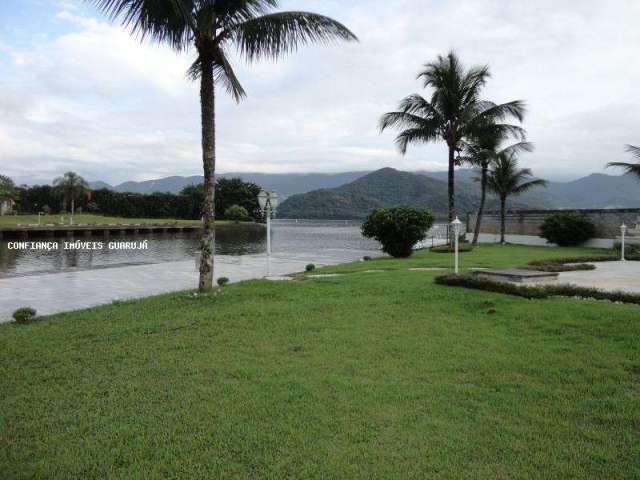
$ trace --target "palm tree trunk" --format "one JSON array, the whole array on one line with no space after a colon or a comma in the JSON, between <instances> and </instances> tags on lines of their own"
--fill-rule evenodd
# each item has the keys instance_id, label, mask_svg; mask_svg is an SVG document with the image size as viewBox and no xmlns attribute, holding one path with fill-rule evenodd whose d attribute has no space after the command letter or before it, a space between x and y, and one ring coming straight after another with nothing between
<instances>
[{"instance_id":1,"label":"palm tree trunk","mask_svg":"<svg viewBox=\"0 0 640 480\"><path fill-rule=\"evenodd\" d=\"M506 200L505 196L500 198L501 208L501 244L506 244L505 240L506 218Z\"/></svg>"},{"instance_id":2,"label":"palm tree trunk","mask_svg":"<svg viewBox=\"0 0 640 480\"><path fill-rule=\"evenodd\" d=\"M73 219L75 208L75 200L73 196L71 198L71 222L69 223L73 224Z\"/></svg>"},{"instance_id":3,"label":"palm tree trunk","mask_svg":"<svg viewBox=\"0 0 640 480\"><path fill-rule=\"evenodd\" d=\"M203 292L213 288L215 232L215 211L214 207L215 181L215 89L213 77L213 60L206 55L201 55L202 69L200 83L202 138L202 146L204 178L203 230L200 248L201 252L200 264L199 291Z\"/></svg>"},{"instance_id":4,"label":"palm tree trunk","mask_svg":"<svg viewBox=\"0 0 640 480\"><path fill-rule=\"evenodd\" d=\"M481 195L480 202L475 225L473 241L473 245L477 245L478 243L481 226L482 219L484 211L486 199L487 178L488 168L483 165L481 172Z\"/></svg>"}]
</instances>

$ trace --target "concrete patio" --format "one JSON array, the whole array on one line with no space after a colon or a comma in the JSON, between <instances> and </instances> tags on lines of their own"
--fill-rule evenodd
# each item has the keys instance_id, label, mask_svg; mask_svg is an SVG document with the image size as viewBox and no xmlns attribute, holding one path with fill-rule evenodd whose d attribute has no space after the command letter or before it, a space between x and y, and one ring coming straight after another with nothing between
<instances>
[{"instance_id":1,"label":"concrete patio","mask_svg":"<svg viewBox=\"0 0 640 480\"><path fill-rule=\"evenodd\" d=\"M629 261L623 262L619 261L617 262L604 262L592 263L596 266L596 270L588 271L562 272L554 283L561 283L610 291L623 291L631 293L640 293L640 262L634 261Z\"/></svg>"}]
</instances>

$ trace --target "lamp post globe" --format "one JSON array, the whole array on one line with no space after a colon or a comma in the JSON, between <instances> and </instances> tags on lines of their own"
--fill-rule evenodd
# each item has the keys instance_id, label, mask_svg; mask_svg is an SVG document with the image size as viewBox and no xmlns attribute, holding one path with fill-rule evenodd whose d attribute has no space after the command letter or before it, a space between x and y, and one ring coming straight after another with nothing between
<instances>
[{"instance_id":1,"label":"lamp post globe","mask_svg":"<svg viewBox=\"0 0 640 480\"><path fill-rule=\"evenodd\" d=\"M278 206L279 202L279 198L277 193L274 191L269 194L269 202L272 210L276 210Z\"/></svg>"},{"instance_id":2,"label":"lamp post globe","mask_svg":"<svg viewBox=\"0 0 640 480\"><path fill-rule=\"evenodd\" d=\"M269 196L263 189L258 195L258 200L260 208L264 213L266 207Z\"/></svg>"}]
</instances>

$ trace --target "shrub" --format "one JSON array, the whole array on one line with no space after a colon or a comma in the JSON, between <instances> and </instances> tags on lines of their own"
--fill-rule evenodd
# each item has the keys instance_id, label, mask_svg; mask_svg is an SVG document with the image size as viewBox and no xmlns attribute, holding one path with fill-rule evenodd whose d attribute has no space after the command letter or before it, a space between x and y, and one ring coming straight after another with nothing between
<instances>
[{"instance_id":1,"label":"shrub","mask_svg":"<svg viewBox=\"0 0 640 480\"><path fill-rule=\"evenodd\" d=\"M584 243L594 237L595 233L595 228L594 224L580 215L569 213L561 213L552 215L546 217L540 228L541 233L541 237L546 239L548 243L554 243L560 246L576 246Z\"/></svg>"},{"instance_id":2,"label":"shrub","mask_svg":"<svg viewBox=\"0 0 640 480\"><path fill-rule=\"evenodd\" d=\"M37 313L35 309L28 307L24 307L18 309L14 311L13 316L14 320L19 324L25 324L31 322L35 317Z\"/></svg>"},{"instance_id":3,"label":"shrub","mask_svg":"<svg viewBox=\"0 0 640 480\"><path fill-rule=\"evenodd\" d=\"M463 274L461 275L447 275L436 277L435 283L441 285L454 286L512 295L532 299L544 299L556 296L567 297L575 297L587 299L606 300L613 302L640 304L640 294L617 291L606 291L597 289L564 284L533 286L521 286L512 283L496 281L480 278L475 274Z\"/></svg>"},{"instance_id":4,"label":"shrub","mask_svg":"<svg viewBox=\"0 0 640 480\"><path fill-rule=\"evenodd\" d=\"M221 277L217 279L217 283L221 288L229 283L229 278L225 277Z\"/></svg>"},{"instance_id":5,"label":"shrub","mask_svg":"<svg viewBox=\"0 0 640 480\"><path fill-rule=\"evenodd\" d=\"M371 261L372 259L372 257L368 256L364 256L363 259L363 261Z\"/></svg>"},{"instance_id":6,"label":"shrub","mask_svg":"<svg viewBox=\"0 0 640 480\"><path fill-rule=\"evenodd\" d=\"M597 269L594 265L584 263L572 264L568 264L548 263L534 266L531 265L524 267L524 269L537 271L557 273L561 272L582 271L588 271Z\"/></svg>"},{"instance_id":7,"label":"shrub","mask_svg":"<svg viewBox=\"0 0 640 480\"><path fill-rule=\"evenodd\" d=\"M249 215L246 209L239 205L233 205L226 209L224 213L224 217L229 220L236 222L244 221L248 219Z\"/></svg>"},{"instance_id":8,"label":"shrub","mask_svg":"<svg viewBox=\"0 0 640 480\"><path fill-rule=\"evenodd\" d=\"M391 256L403 258L411 255L416 244L425 237L427 232L433 224L433 218L430 212L406 206L392 208L378 208L370 212L361 227L363 236L374 239L381 243L383 251Z\"/></svg>"},{"instance_id":9,"label":"shrub","mask_svg":"<svg viewBox=\"0 0 640 480\"><path fill-rule=\"evenodd\" d=\"M90 202L86 205L86 209L88 213L95 213L99 212L99 208L96 202Z\"/></svg>"},{"instance_id":10,"label":"shrub","mask_svg":"<svg viewBox=\"0 0 640 480\"><path fill-rule=\"evenodd\" d=\"M618 261L619 257L614 256L610 255L603 255L599 256L591 256L569 257L563 257L548 259L531 261L528 265L533 266L560 265L575 263L600 262L613 261Z\"/></svg>"},{"instance_id":11,"label":"shrub","mask_svg":"<svg viewBox=\"0 0 640 480\"><path fill-rule=\"evenodd\" d=\"M640 256L640 244L633 244L625 243L625 258L630 259L635 259ZM617 259L620 259L621 243L617 241L614 245L614 251L615 249Z\"/></svg>"},{"instance_id":12,"label":"shrub","mask_svg":"<svg viewBox=\"0 0 640 480\"><path fill-rule=\"evenodd\" d=\"M314 264L308 264L307 266L306 264L305 270L306 272L310 272L314 270L316 268Z\"/></svg>"},{"instance_id":13,"label":"shrub","mask_svg":"<svg viewBox=\"0 0 640 480\"><path fill-rule=\"evenodd\" d=\"M429 250L436 253L454 253L455 249L453 245L448 244L444 245L432 247ZM473 245L469 243L460 243L457 250L461 253L473 251Z\"/></svg>"},{"instance_id":14,"label":"shrub","mask_svg":"<svg viewBox=\"0 0 640 480\"><path fill-rule=\"evenodd\" d=\"M42 208L42 212L46 215L50 215L51 213L51 209L48 205L44 205Z\"/></svg>"}]
</instances>

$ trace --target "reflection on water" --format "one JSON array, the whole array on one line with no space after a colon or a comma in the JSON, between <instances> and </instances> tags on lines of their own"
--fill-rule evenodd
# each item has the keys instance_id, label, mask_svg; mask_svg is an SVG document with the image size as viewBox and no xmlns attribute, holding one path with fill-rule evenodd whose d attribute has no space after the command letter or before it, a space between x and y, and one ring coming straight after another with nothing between
<instances>
[{"instance_id":1,"label":"reflection on water","mask_svg":"<svg viewBox=\"0 0 640 480\"><path fill-rule=\"evenodd\" d=\"M76 268L88 268L130 263L156 263L191 259L199 248L199 233L160 233L105 237L101 235L81 236L74 238L55 238L29 239L35 241L57 241L60 245L59 249L50 251L34 250L8 250L8 242L15 240L0 240L0 275L17 274L44 271L59 271ZM361 236L358 223L350 222L310 221L281 221L275 220L272 227L273 252L277 254L301 254L333 250L352 250L375 251L378 247L376 243L365 239ZM221 225L216 228L216 253L224 255L243 255L264 253L266 249L266 229L259 225ZM148 240L148 250L116 250L107 248L108 241L141 241ZM77 240L84 242L104 242L104 248L100 250L63 250L63 241Z\"/></svg>"}]
</instances>

